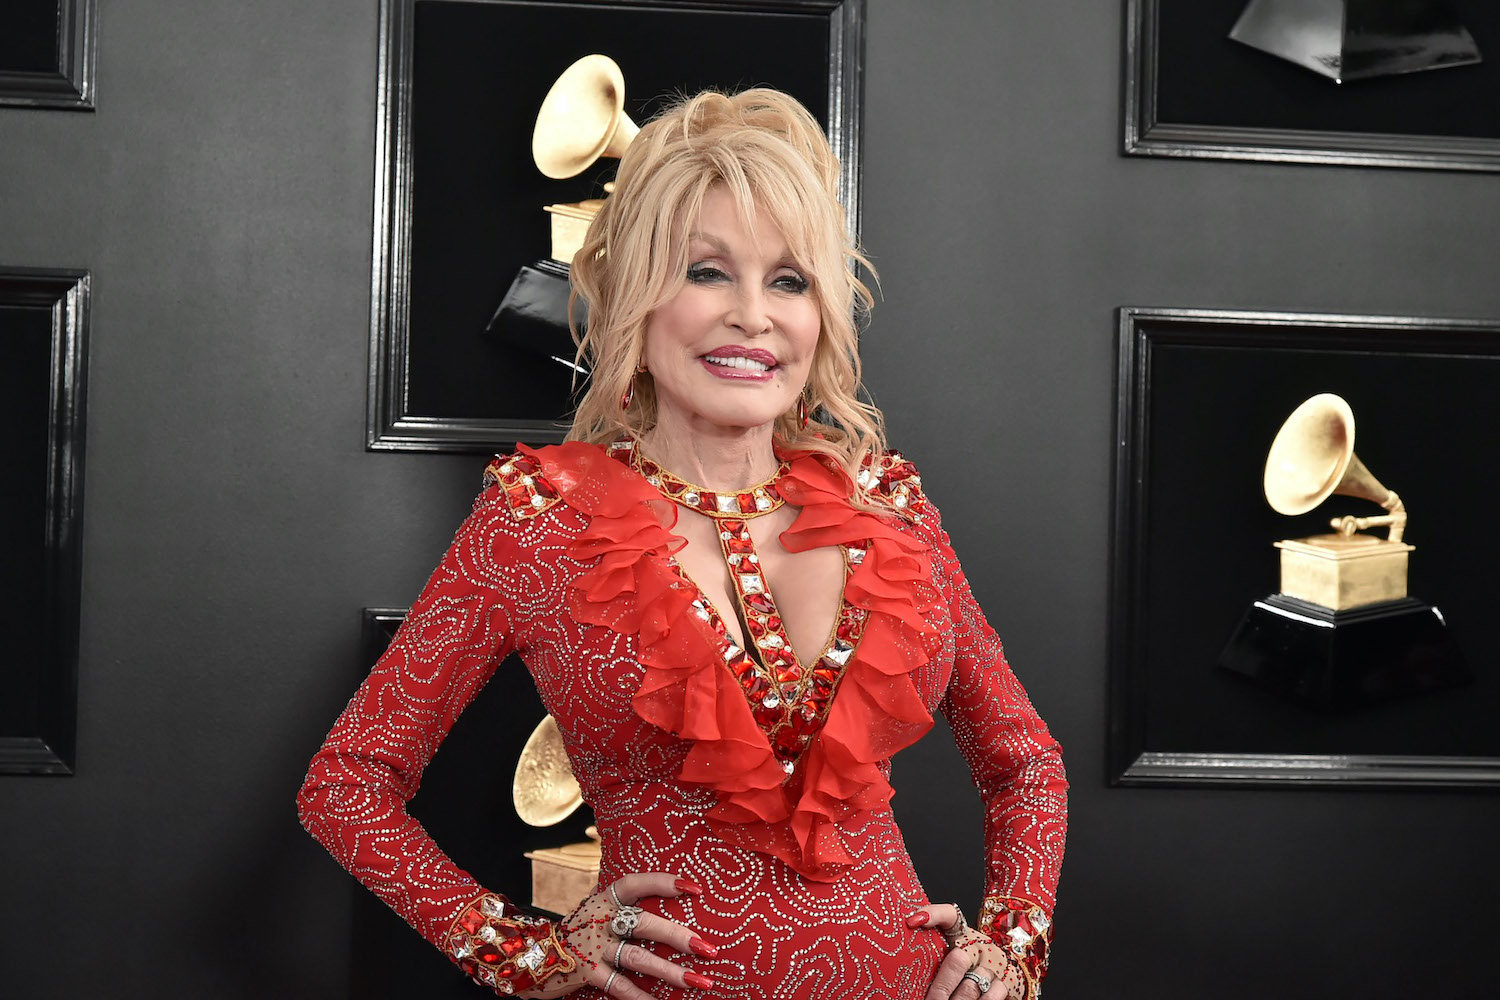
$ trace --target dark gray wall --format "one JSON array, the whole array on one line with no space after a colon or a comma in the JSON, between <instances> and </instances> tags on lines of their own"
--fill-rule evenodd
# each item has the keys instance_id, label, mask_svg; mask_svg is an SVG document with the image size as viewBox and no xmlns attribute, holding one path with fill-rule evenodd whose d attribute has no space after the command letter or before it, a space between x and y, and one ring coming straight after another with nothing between
<instances>
[{"instance_id":1,"label":"dark gray wall","mask_svg":"<svg viewBox=\"0 0 1500 1000\"><path fill-rule=\"evenodd\" d=\"M19 997L344 997L350 897L344 875L296 827L290 800L309 756L354 682L359 607L408 602L446 542L477 484L476 458L376 455L363 452L377 5L357 0L101 0L97 114L0 110L0 263L87 267L94 277L77 776L0 779L0 994ZM1092 0L870 0L866 76L865 232L887 296L866 342L869 381L901 447L917 461L1017 668L1067 749L1074 790L1052 998L1236 998L1388 995L1493 996L1486 955L1496 935L1495 795L1107 789L1104 781L1105 627L1114 358L1112 309L1124 303L1500 317L1493 235L1500 217L1500 178L1484 175L1130 159L1117 156L1121 6ZM977 812L957 758L936 736L898 762L898 811L933 896L974 901L978 868Z\"/></svg>"}]
</instances>

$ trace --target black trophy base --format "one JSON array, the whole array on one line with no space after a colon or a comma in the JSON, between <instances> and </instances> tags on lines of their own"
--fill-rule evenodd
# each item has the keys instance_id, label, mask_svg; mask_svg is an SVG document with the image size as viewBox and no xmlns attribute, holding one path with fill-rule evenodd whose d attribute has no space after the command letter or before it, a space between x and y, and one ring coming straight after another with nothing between
<instances>
[{"instance_id":1,"label":"black trophy base","mask_svg":"<svg viewBox=\"0 0 1500 1000\"><path fill-rule=\"evenodd\" d=\"M1411 597L1337 612L1278 593L1251 604L1219 658L1219 667L1247 676L1262 687L1283 698L1326 709L1335 710L1421 695L1462 684L1473 679L1437 608Z\"/></svg>"},{"instance_id":2,"label":"black trophy base","mask_svg":"<svg viewBox=\"0 0 1500 1000\"><path fill-rule=\"evenodd\" d=\"M549 258L521 266L486 328L486 332L498 341L523 352L552 359L570 370L574 366L575 348L569 326L570 267ZM585 317L581 301L577 307L580 327Z\"/></svg>"}]
</instances>

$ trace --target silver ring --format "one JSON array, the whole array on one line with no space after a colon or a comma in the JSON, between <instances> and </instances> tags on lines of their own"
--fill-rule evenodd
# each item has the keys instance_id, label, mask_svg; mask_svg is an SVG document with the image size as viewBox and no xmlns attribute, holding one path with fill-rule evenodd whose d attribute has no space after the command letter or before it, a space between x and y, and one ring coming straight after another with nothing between
<instances>
[{"instance_id":1,"label":"silver ring","mask_svg":"<svg viewBox=\"0 0 1500 1000\"><path fill-rule=\"evenodd\" d=\"M986 994L990 989L992 985L992 980L981 975L974 970L970 970L962 976L962 980L970 980L975 983L981 995Z\"/></svg>"},{"instance_id":2,"label":"silver ring","mask_svg":"<svg viewBox=\"0 0 1500 1000\"><path fill-rule=\"evenodd\" d=\"M954 907L956 918L952 927L945 929L941 932L950 947L954 947L959 939L968 931L968 926L962 911L956 904L948 904Z\"/></svg>"},{"instance_id":3,"label":"silver ring","mask_svg":"<svg viewBox=\"0 0 1500 1000\"><path fill-rule=\"evenodd\" d=\"M637 906L626 905L621 907L612 918L610 922L610 929L621 939L629 939L638 925L643 909Z\"/></svg>"},{"instance_id":4,"label":"silver ring","mask_svg":"<svg viewBox=\"0 0 1500 1000\"><path fill-rule=\"evenodd\" d=\"M617 969L612 971L605 984L602 991L607 995L610 995L610 990L614 980L619 974L619 970Z\"/></svg>"},{"instance_id":5,"label":"silver ring","mask_svg":"<svg viewBox=\"0 0 1500 1000\"><path fill-rule=\"evenodd\" d=\"M625 904L622 903L617 892L616 883L613 882L608 886L607 891L612 901L617 908L623 908Z\"/></svg>"},{"instance_id":6,"label":"silver ring","mask_svg":"<svg viewBox=\"0 0 1500 1000\"><path fill-rule=\"evenodd\" d=\"M618 943L612 964L616 970L623 968L622 963L622 953L627 943L625 939L621 938Z\"/></svg>"}]
</instances>

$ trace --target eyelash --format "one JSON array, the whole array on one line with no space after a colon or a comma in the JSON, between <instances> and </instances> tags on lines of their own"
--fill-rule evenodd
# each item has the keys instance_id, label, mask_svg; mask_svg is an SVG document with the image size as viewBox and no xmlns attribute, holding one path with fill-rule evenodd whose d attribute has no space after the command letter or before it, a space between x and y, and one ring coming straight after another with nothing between
<instances>
[{"instance_id":1,"label":"eyelash","mask_svg":"<svg viewBox=\"0 0 1500 1000\"><path fill-rule=\"evenodd\" d=\"M720 269L708 264L699 263L689 266L686 279L695 284L706 284L728 279L728 275ZM803 276L794 272L778 275L772 282L772 286L794 294L806 293L811 283Z\"/></svg>"}]
</instances>

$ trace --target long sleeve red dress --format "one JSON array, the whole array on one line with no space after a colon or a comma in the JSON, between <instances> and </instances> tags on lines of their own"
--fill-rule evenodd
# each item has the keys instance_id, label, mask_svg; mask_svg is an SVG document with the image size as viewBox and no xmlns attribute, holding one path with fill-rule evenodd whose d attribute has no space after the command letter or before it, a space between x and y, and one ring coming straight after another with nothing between
<instances>
[{"instance_id":1,"label":"long sleeve red dress","mask_svg":"<svg viewBox=\"0 0 1500 1000\"><path fill-rule=\"evenodd\" d=\"M1044 971L1066 824L1066 782L1058 748L1009 667L912 467L893 453L868 464L860 478L883 509L872 513L852 506L849 477L814 453L792 453L778 489L800 511L780 542L792 552L833 544L845 553L846 581L837 629L795 698L774 698L774 679L728 635L721 618L676 564L675 507L627 461L629 448L575 442L495 459L473 509L386 652L353 697L313 759L297 803L303 824L347 869L477 980L501 994L511 991L514 954L487 946L476 925L517 911L450 860L404 807L453 722L511 652L519 653L562 733L573 768L602 834L601 886L631 872L670 871L701 883L703 895L647 900L648 907L686 924L719 947L712 959L661 953L715 979L712 996L754 1000L919 1000L946 950L939 934L906 928L904 916L928 902L889 808L891 755L925 735L939 709L947 716L985 805L986 882L978 927L1011 951L1035 989ZM637 978L656 997L681 1000L706 994ZM579 1000L603 996L585 987Z\"/></svg>"}]
</instances>

